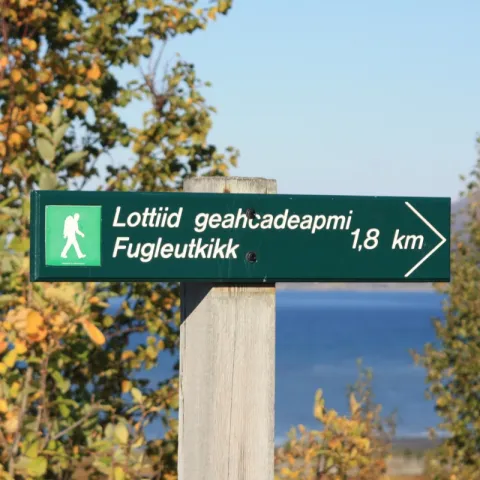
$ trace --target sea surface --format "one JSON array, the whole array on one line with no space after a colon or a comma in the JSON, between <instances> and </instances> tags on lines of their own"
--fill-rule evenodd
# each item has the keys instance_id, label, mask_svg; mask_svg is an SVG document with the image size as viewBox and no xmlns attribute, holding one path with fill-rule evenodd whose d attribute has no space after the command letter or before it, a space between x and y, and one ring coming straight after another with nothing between
<instances>
[{"instance_id":1,"label":"sea surface","mask_svg":"<svg viewBox=\"0 0 480 480\"><path fill-rule=\"evenodd\" d=\"M434 292L356 291L298 291L278 290L277 295L276 369L276 443L282 442L291 426L302 424L314 428L318 426L313 416L313 403L316 390L322 387L327 408L333 408L342 413L348 413L347 388L356 381L358 372L357 359L361 358L364 366L373 369L373 390L376 401L382 404L384 415L397 411L397 437L421 438L426 436L427 429L436 426L438 422L432 402L425 399L425 369L415 366L409 350L413 349L422 352L425 342L436 342L431 318L442 317L442 303L444 297ZM159 367L145 375L153 381L162 379L169 374L176 359L162 355ZM160 435L159 427L154 424L148 429L149 436Z\"/></svg>"},{"instance_id":2,"label":"sea surface","mask_svg":"<svg viewBox=\"0 0 480 480\"><path fill-rule=\"evenodd\" d=\"M280 291L277 295L276 384L276 437L279 442L291 426L301 423L312 428L316 426L312 411L315 391L319 388L323 390L327 408L333 408L342 413L348 413L347 387L357 379L358 369L356 361L361 358L365 367L373 368L373 391L376 401L382 404L384 414L397 411L397 437L424 437L428 428L437 426L438 421L432 402L425 399L425 370L415 365L409 350L413 349L422 352L425 342L435 343L435 335L432 323L432 317L442 317L442 296L434 292L386 292L318 291L314 292Z\"/></svg>"}]
</instances>

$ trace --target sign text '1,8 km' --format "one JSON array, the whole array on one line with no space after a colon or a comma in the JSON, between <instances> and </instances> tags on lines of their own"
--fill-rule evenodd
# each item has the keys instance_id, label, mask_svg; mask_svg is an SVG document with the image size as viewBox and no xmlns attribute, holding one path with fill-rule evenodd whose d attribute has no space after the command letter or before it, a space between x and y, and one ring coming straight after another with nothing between
<instances>
[{"instance_id":1,"label":"sign text '1,8 km'","mask_svg":"<svg viewBox=\"0 0 480 480\"><path fill-rule=\"evenodd\" d=\"M36 281L73 281L96 280L140 281L144 280L238 282L310 282L314 281L371 282L405 281L412 282L450 281L450 198L233 194L37 191L32 193L32 207L31 280Z\"/></svg>"}]
</instances>

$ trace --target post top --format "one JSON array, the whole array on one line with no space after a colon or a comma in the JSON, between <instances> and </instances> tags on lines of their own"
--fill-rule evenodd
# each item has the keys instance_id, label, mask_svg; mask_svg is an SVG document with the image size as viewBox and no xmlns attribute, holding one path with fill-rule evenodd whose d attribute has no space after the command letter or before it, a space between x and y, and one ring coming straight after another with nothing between
<instances>
[{"instance_id":1,"label":"post top","mask_svg":"<svg viewBox=\"0 0 480 480\"><path fill-rule=\"evenodd\" d=\"M276 180L257 177L236 177L230 176L226 177L216 176L192 177L186 179L183 186L183 191L188 192L228 193L242 193L265 194L272 194L277 193L277 184Z\"/></svg>"}]
</instances>

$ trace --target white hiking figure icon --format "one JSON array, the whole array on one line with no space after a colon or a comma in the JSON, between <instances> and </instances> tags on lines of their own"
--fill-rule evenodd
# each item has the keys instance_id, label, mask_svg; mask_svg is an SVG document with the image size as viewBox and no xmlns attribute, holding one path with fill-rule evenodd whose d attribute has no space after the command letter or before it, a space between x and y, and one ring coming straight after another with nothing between
<instances>
[{"instance_id":1,"label":"white hiking figure icon","mask_svg":"<svg viewBox=\"0 0 480 480\"><path fill-rule=\"evenodd\" d=\"M80 216L77 212L73 216L69 215L65 220L64 224L63 235L67 240L67 241L61 255L62 258L67 258L67 253L69 249L73 246L78 258L83 258L87 256L81 252L78 242L77 238L77 234L84 238L84 233L79 231L78 222Z\"/></svg>"}]
</instances>

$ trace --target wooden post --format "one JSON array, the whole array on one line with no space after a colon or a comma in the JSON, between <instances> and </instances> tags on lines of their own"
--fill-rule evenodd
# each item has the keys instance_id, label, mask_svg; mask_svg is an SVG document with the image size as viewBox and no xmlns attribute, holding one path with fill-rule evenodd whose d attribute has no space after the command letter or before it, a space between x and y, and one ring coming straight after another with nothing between
<instances>
[{"instance_id":1,"label":"wooden post","mask_svg":"<svg viewBox=\"0 0 480 480\"><path fill-rule=\"evenodd\" d=\"M180 333L180 395L179 418L179 451L178 466L179 480L273 480L274 430L275 320L275 284L247 285L226 285L199 283L183 283L181 290L182 323ZM276 181L258 178L214 177L200 177L186 180L183 191L190 192L276 194Z\"/></svg>"}]
</instances>

